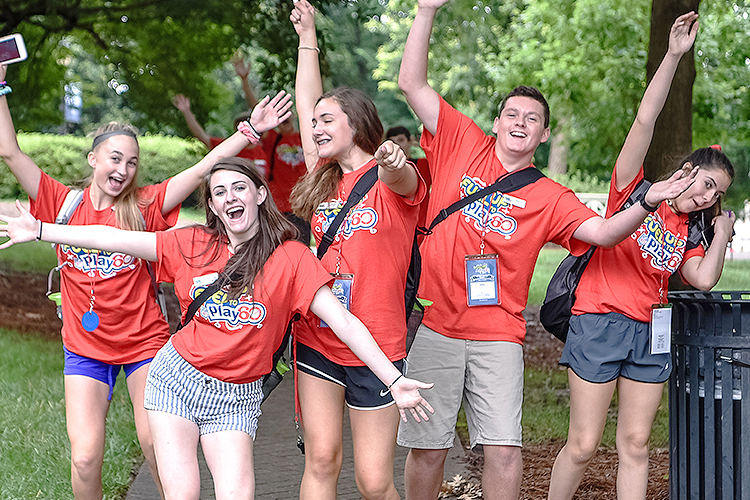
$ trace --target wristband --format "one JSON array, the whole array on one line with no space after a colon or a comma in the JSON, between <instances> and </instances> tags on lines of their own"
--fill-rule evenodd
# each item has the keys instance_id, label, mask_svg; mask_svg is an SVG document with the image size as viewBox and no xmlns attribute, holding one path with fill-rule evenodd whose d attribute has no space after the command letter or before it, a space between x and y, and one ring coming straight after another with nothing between
<instances>
[{"instance_id":1,"label":"wristband","mask_svg":"<svg viewBox=\"0 0 750 500\"><path fill-rule=\"evenodd\" d=\"M3 96L8 94L12 92L12 88L6 84L7 85L0 85L0 96Z\"/></svg>"},{"instance_id":2,"label":"wristband","mask_svg":"<svg viewBox=\"0 0 750 500\"><path fill-rule=\"evenodd\" d=\"M39 225L38 232L36 239L38 241L40 241L42 238L42 229L43 223L40 219L39 221Z\"/></svg>"},{"instance_id":3,"label":"wristband","mask_svg":"<svg viewBox=\"0 0 750 500\"><path fill-rule=\"evenodd\" d=\"M254 128L249 121L243 121L238 124L237 129L240 132L248 139L251 144L257 144L260 139L260 135Z\"/></svg>"},{"instance_id":4,"label":"wristband","mask_svg":"<svg viewBox=\"0 0 750 500\"><path fill-rule=\"evenodd\" d=\"M403 377L403 373L401 373L397 378L392 381L390 385L388 385L387 389L390 391L394 384Z\"/></svg>"},{"instance_id":5,"label":"wristband","mask_svg":"<svg viewBox=\"0 0 750 500\"><path fill-rule=\"evenodd\" d=\"M652 213L656 211L659 207L660 203L655 206L652 206L648 204L645 200L645 195L640 201L640 205L647 211Z\"/></svg>"},{"instance_id":6,"label":"wristband","mask_svg":"<svg viewBox=\"0 0 750 500\"><path fill-rule=\"evenodd\" d=\"M306 46L300 46L299 45L298 50L313 50L319 53L320 53L320 49L318 47Z\"/></svg>"}]
</instances>

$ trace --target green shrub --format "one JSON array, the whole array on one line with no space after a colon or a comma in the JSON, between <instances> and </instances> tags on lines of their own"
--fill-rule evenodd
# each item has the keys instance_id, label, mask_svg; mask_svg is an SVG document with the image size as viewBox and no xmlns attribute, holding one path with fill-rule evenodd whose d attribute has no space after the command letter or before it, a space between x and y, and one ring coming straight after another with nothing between
<instances>
[{"instance_id":1,"label":"green shrub","mask_svg":"<svg viewBox=\"0 0 750 500\"><path fill-rule=\"evenodd\" d=\"M20 147L43 171L66 185L75 185L88 178L90 171L86 158L92 139L65 135L42 134L36 133L22 133L17 136ZM138 182L142 185L158 183L193 165L206 154L206 149L199 141L161 135L147 135L139 138L141 167ZM0 161L0 199L26 198L25 194L13 175L1 159Z\"/></svg>"}]
</instances>

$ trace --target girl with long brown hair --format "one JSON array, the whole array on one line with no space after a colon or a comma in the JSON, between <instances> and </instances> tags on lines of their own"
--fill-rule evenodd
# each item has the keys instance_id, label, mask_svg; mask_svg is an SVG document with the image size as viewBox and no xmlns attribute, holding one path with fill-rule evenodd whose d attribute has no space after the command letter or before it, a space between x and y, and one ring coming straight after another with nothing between
<instances>
[{"instance_id":1,"label":"girl with long brown hair","mask_svg":"<svg viewBox=\"0 0 750 500\"><path fill-rule=\"evenodd\" d=\"M336 279L334 287L353 313L366 325L385 354L402 370L404 364L406 339L404 290L420 203L426 195L426 185L400 148L391 141L382 142L383 128L372 100L359 90L343 87L323 93L319 65L313 6L305 0L297 1L290 17L299 37L295 98L308 174L295 188L292 195L292 206L298 216L312 221L312 232L318 244L349 196L356 182L375 165L378 157L395 158L391 165L378 164L378 180L357 205L347 214L321 262ZM305 443L305 468L300 491L301 499L334 499L343 455L342 433L345 407L349 409L354 449L355 475L358 488L364 498L394 499L399 497L393 482L393 462L399 417L387 389L315 315L308 315L295 326L299 398Z\"/></svg>"},{"instance_id":2,"label":"girl with long brown hair","mask_svg":"<svg viewBox=\"0 0 750 500\"><path fill-rule=\"evenodd\" d=\"M337 337L371 368L396 401L403 418L409 410L415 418L424 417L427 406L418 391L432 387L404 377L379 348L363 324L340 304L327 285L333 280L306 246L294 240L298 231L276 208L265 180L246 159L230 158L216 162L203 184L206 224L153 233L126 231L106 226L64 226L40 222L18 204L22 217L0 217L7 225L0 227L0 235L11 238L0 249L33 239L120 252L155 262L157 280L173 282L183 311L215 281L221 285L201 306L190 321L169 340L153 359L146 382L145 403L153 436L160 477L166 498L198 498L201 490L197 450L199 441L214 480L216 499L254 499L253 444L262 398L262 377L271 371L273 354L283 337L292 315L313 313L329 324Z\"/></svg>"}]
</instances>

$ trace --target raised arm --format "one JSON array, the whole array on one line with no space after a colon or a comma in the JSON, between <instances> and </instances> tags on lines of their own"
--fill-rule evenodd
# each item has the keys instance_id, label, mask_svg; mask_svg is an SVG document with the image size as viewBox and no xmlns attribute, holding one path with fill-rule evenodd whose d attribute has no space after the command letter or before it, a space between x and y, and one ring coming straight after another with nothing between
<instances>
[{"instance_id":1,"label":"raised arm","mask_svg":"<svg viewBox=\"0 0 750 500\"><path fill-rule=\"evenodd\" d=\"M28 194L31 199L36 200L41 176L41 170L27 155L22 152L18 144L14 127L7 102L8 95L2 95L0 99L0 156L6 163L24 191ZM7 65L0 65L0 81L6 80Z\"/></svg>"},{"instance_id":2,"label":"raised arm","mask_svg":"<svg viewBox=\"0 0 750 500\"><path fill-rule=\"evenodd\" d=\"M649 212L640 204L635 204L627 209L619 212L609 218L595 217L589 219L582 223L574 233L574 238L595 245L605 247L613 247L633 233L643 221ZM657 207L665 200L676 197L692 185L698 172L698 167L694 167L688 175L682 169L676 172L667 180L655 183L651 186L644 197L644 202L652 207Z\"/></svg>"},{"instance_id":3,"label":"raised arm","mask_svg":"<svg viewBox=\"0 0 750 500\"><path fill-rule=\"evenodd\" d=\"M182 94L176 94L172 99L173 105L182 113L191 132L194 136L206 145L206 147L210 148L210 136L203 128L197 120L191 109L190 99Z\"/></svg>"},{"instance_id":4,"label":"raised arm","mask_svg":"<svg viewBox=\"0 0 750 500\"><path fill-rule=\"evenodd\" d=\"M404 197L409 198L414 196L418 187L418 176L414 164L407 161L406 154L400 146L389 140L380 145L374 156L378 164L378 178L383 182L394 192Z\"/></svg>"},{"instance_id":5,"label":"raised arm","mask_svg":"<svg viewBox=\"0 0 750 500\"><path fill-rule=\"evenodd\" d=\"M316 293L310 307L311 311L328 324L334 332L373 372L389 389L399 409L402 420L406 421L407 408L418 423L421 418L425 420L429 419L425 409L430 412L434 412L432 408L419 393L419 389L431 389L434 384L427 384L404 377L398 369L390 362L361 321L345 309L327 286L323 286Z\"/></svg>"},{"instance_id":6,"label":"raised arm","mask_svg":"<svg viewBox=\"0 0 750 500\"><path fill-rule=\"evenodd\" d=\"M247 137L241 132L236 132L231 136L223 141L209 152L203 159L193 166L172 177L167 186L164 202L162 208L162 213L166 214L178 205L200 185L202 179L216 162L223 158L235 156L250 143ZM272 100L268 95L256 105L249 120L252 126L261 134L276 127L290 116L292 103L290 95L281 90Z\"/></svg>"},{"instance_id":7,"label":"raised arm","mask_svg":"<svg viewBox=\"0 0 750 500\"><path fill-rule=\"evenodd\" d=\"M317 101L323 93L319 62L319 51L315 27L315 11L312 5L306 0L298 0L294 5L290 18L299 37L297 68L295 83L295 98L301 139L307 170L312 172L318 161L318 150L313 138L312 120L314 108Z\"/></svg>"},{"instance_id":8,"label":"raised arm","mask_svg":"<svg viewBox=\"0 0 750 500\"><path fill-rule=\"evenodd\" d=\"M415 18L407 38L399 73L398 83L410 106L423 124L424 128L432 134L436 133L438 120L440 99L438 94L428 83L427 74L429 47L429 42L436 13L439 8L447 2L447 0L420 0Z\"/></svg>"},{"instance_id":9,"label":"raised arm","mask_svg":"<svg viewBox=\"0 0 750 500\"><path fill-rule=\"evenodd\" d=\"M727 245L732 239L733 228L736 217L732 211L726 211L715 217L712 222L714 229L714 237L703 257L693 257L684 262L680 269L681 276L690 284L700 290L707 291L713 288L719 280L723 268Z\"/></svg>"},{"instance_id":10,"label":"raised arm","mask_svg":"<svg viewBox=\"0 0 750 500\"><path fill-rule=\"evenodd\" d=\"M668 51L648 86L645 92L636 117L617 160L616 175L616 186L619 191L630 184L639 172L644 160L652 139L656 121L664 106L679 62L682 56L690 50L695 40L698 28L698 14L691 12L677 18L670 30Z\"/></svg>"},{"instance_id":11,"label":"raised arm","mask_svg":"<svg viewBox=\"0 0 750 500\"><path fill-rule=\"evenodd\" d=\"M127 231L108 226L93 225L89 226L63 225L42 222L36 219L22 206L20 202L16 200L16 207L21 214L19 217L4 216L0 215L0 220L6 224L0 226L0 237L8 237L10 240L0 245L0 250L8 248L14 244L37 240L86 248L94 248L106 251L125 253L132 256L152 261L157 261L156 244L156 233L141 231Z\"/></svg>"},{"instance_id":12,"label":"raised arm","mask_svg":"<svg viewBox=\"0 0 750 500\"><path fill-rule=\"evenodd\" d=\"M233 57L231 61L234 67L235 72L240 79L243 91L248 108L253 108L259 103L256 96L249 81L250 64L245 62L238 50L238 52Z\"/></svg>"}]
</instances>

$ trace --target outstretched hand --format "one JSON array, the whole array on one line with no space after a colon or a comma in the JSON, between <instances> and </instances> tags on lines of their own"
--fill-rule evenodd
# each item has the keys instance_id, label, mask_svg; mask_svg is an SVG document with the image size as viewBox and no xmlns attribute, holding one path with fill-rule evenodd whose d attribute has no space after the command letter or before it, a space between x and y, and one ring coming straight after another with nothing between
<instances>
[{"instance_id":1,"label":"outstretched hand","mask_svg":"<svg viewBox=\"0 0 750 500\"><path fill-rule=\"evenodd\" d=\"M671 28L669 36L669 51L674 54L681 56L689 51L695 41L699 25L697 13L692 11L677 18Z\"/></svg>"},{"instance_id":2,"label":"outstretched hand","mask_svg":"<svg viewBox=\"0 0 750 500\"><path fill-rule=\"evenodd\" d=\"M292 96L282 90L273 98L266 96L256 105L251 114L251 121L256 130L261 134L276 127L286 120L291 116Z\"/></svg>"},{"instance_id":3,"label":"outstretched hand","mask_svg":"<svg viewBox=\"0 0 750 500\"><path fill-rule=\"evenodd\" d=\"M441 7L450 0L418 0L418 8L433 8L437 9Z\"/></svg>"},{"instance_id":4,"label":"outstretched hand","mask_svg":"<svg viewBox=\"0 0 750 500\"><path fill-rule=\"evenodd\" d=\"M191 111L191 103L189 98L182 94L176 94L172 99L172 104L179 110L183 113L187 113Z\"/></svg>"},{"instance_id":5,"label":"outstretched hand","mask_svg":"<svg viewBox=\"0 0 750 500\"><path fill-rule=\"evenodd\" d=\"M403 168L407 161L406 155L402 148L392 141L388 140L381 144L375 153L374 157L379 166L390 171L395 171Z\"/></svg>"},{"instance_id":6,"label":"outstretched hand","mask_svg":"<svg viewBox=\"0 0 750 500\"><path fill-rule=\"evenodd\" d=\"M290 19L297 34L301 36L303 33L307 33L315 30L315 8L306 0L295 0L293 9L290 15Z\"/></svg>"},{"instance_id":7,"label":"outstretched hand","mask_svg":"<svg viewBox=\"0 0 750 500\"><path fill-rule=\"evenodd\" d=\"M233 66L238 77L244 79L248 77L250 72L251 66L249 62L246 63L239 50L231 57L231 62Z\"/></svg>"},{"instance_id":8,"label":"outstretched hand","mask_svg":"<svg viewBox=\"0 0 750 500\"><path fill-rule=\"evenodd\" d=\"M34 218L22 205L19 200L15 200L16 207L21 215L17 217L0 215L0 221L5 224L0 225L0 237L6 237L10 239L0 246L0 250L8 248L15 244L32 241L36 239L39 233L39 229L41 222Z\"/></svg>"},{"instance_id":9,"label":"outstretched hand","mask_svg":"<svg viewBox=\"0 0 750 500\"><path fill-rule=\"evenodd\" d=\"M647 204L653 206L657 206L663 201L670 199L674 199L691 186L694 182L700 166L695 165L688 174L684 169L677 170L671 177L666 180L654 183L647 192L644 198Z\"/></svg>"},{"instance_id":10,"label":"outstretched hand","mask_svg":"<svg viewBox=\"0 0 750 500\"><path fill-rule=\"evenodd\" d=\"M404 377L400 377L391 388L391 394L398 407L401 418L404 422L408 422L406 410L408 410L417 422L430 420L425 410L434 414L434 410L428 402L419 394L419 389L431 389L435 384L428 384Z\"/></svg>"}]
</instances>

